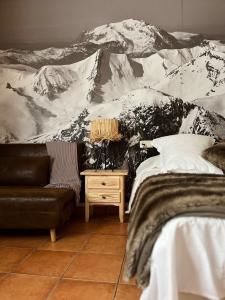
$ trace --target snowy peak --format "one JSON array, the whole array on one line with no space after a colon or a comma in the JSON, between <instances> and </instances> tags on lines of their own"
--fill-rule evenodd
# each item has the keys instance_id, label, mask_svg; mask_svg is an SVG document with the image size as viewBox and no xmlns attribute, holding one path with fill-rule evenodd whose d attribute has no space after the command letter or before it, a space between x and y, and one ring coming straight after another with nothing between
<instances>
[{"instance_id":1,"label":"snowy peak","mask_svg":"<svg viewBox=\"0 0 225 300\"><path fill-rule=\"evenodd\" d=\"M171 32L170 34L176 38L179 42L181 44L182 48L199 46L201 45L208 44L208 42L202 34L191 33L185 32Z\"/></svg>"},{"instance_id":2,"label":"snowy peak","mask_svg":"<svg viewBox=\"0 0 225 300\"><path fill-rule=\"evenodd\" d=\"M178 49L186 47L192 47L196 44L202 44L202 40L198 38L194 44L192 41L192 35L188 33L188 37L184 36L186 42L185 46L181 38L182 34L171 34L155 26L149 24L143 21L130 19L119 22L103 25L89 31L84 32L79 38L76 43L63 48L52 47L40 50L22 50L16 49L0 50L0 64L22 64L38 68L48 65L66 65L81 61L90 56L100 49L110 51L111 53L124 54L128 54L132 57L145 57L162 49Z\"/></svg>"},{"instance_id":3,"label":"snowy peak","mask_svg":"<svg viewBox=\"0 0 225 300\"><path fill-rule=\"evenodd\" d=\"M183 118L181 126L179 130L180 133L186 133L199 134L208 135L213 137L217 140L223 140L225 137L224 129L225 125L225 118L218 114L213 112L211 112L202 107L196 106L194 106L184 118Z\"/></svg>"},{"instance_id":4,"label":"snowy peak","mask_svg":"<svg viewBox=\"0 0 225 300\"><path fill-rule=\"evenodd\" d=\"M137 59L131 58L129 55L123 54L110 53L109 51L101 50L98 52L98 56L96 56L96 62L89 78L92 82L89 97L89 102L97 103L101 103L115 100L132 90L140 88L144 86L146 82L150 84L153 82L157 81L160 76L164 76L160 73L166 73L163 67L163 71L157 72L156 76L150 74L146 69L146 64L148 68L149 64L154 68L152 64L151 58L145 57L147 58Z\"/></svg>"},{"instance_id":5,"label":"snowy peak","mask_svg":"<svg viewBox=\"0 0 225 300\"><path fill-rule=\"evenodd\" d=\"M189 62L177 68L170 73L166 79L154 87L176 97L179 97L186 101L192 101L196 99L214 95L218 95L224 93L225 77L225 54L217 52L210 50L206 51Z\"/></svg>"},{"instance_id":6,"label":"snowy peak","mask_svg":"<svg viewBox=\"0 0 225 300\"><path fill-rule=\"evenodd\" d=\"M208 42L211 47L212 48L216 51L218 52L225 53L225 41L217 40L209 40Z\"/></svg>"},{"instance_id":7,"label":"snowy peak","mask_svg":"<svg viewBox=\"0 0 225 300\"><path fill-rule=\"evenodd\" d=\"M198 105L203 107L209 111L214 112L223 116L225 116L225 93L222 94L213 96L211 96L198 99L197 99L193 102Z\"/></svg>"},{"instance_id":8,"label":"snowy peak","mask_svg":"<svg viewBox=\"0 0 225 300\"><path fill-rule=\"evenodd\" d=\"M67 90L70 86L76 79L76 74L73 70L66 66L46 66L41 68L35 76L34 81L33 88L35 92L41 95L46 95L50 98L49 99L53 98L59 93L61 93Z\"/></svg>"},{"instance_id":9,"label":"snowy peak","mask_svg":"<svg viewBox=\"0 0 225 300\"><path fill-rule=\"evenodd\" d=\"M81 89L81 85L86 83L86 80L89 84L95 76L96 63L98 62L99 53L99 49L97 52L85 59L75 63L67 65L50 65L42 67L35 75L33 83L33 89L37 94L42 95L46 95L49 99L53 99L57 96L66 91L73 85L76 83L78 84L77 88Z\"/></svg>"},{"instance_id":10,"label":"snowy peak","mask_svg":"<svg viewBox=\"0 0 225 300\"><path fill-rule=\"evenodd\" d=\"M182 73L186 70L190 69L191 72L199 72L201 71L203 67L208 71L208 76L207 76L210 80L215 81L221 74L221 72L224 73L225 63L225 56L223 53L219 53L212 50L208 49L195 58L189 62L182 66L177 68L177 70L176 70L171 73L171 77L172 77L179 73L179 69L182 69Z\"/></svg>"},{"instance_id":11,"label":"snowy peak","mask_svg":"<svg viewBox=\"0 0 225 300\"><path fill-rule=\"evenodd\" d=\"M147 88L136 89L121 97L119 100L124 102L124 106L125 105L130 108L130 107L134 106L143 105L161 106L172 101L172 100L176 100L176 98L156 90L146 87Z\"/></svg>"},{"instance_id":12,"label":"snowy peak","mask_svg":"<svg viewBox=\"0 0 225 300\"><path fill-rule=\"evenodd\" d=\"M161 49L179 48L179 43L176 38L165 31L158 28L143 21L129 19L121 22L112 23L105 25L100 26L92 30L85 32L77 39L81 42L90 42L94 43L101 44L109 42L115 42L119 43L124 49L125 53L130 54L134 56L140 56L149 54Z\"/></svg>"},{"instance_id":13,"label":"snowy peak","mask_svg":"<svg viewBox=\"0 0 225 300\"><path fill-rule=\"evenodd\" d=\"M91 72L89 78L91 82L91 88L89 94L89 102L97 103L101 103L107 101L112 100L123 92L126 87L127 83L129 79L134 76L134 71L131 65L129 57L125 54L119 54L111 53L105 50L99 50L96 56L95 63Z\"/></svg>"}]
</instances>

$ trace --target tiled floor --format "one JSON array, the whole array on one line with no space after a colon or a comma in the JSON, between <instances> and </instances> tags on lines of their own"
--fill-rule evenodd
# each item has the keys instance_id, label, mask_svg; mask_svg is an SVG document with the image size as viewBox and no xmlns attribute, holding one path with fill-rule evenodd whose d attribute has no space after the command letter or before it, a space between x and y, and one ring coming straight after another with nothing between
<instances>
[{"instance_id":1,"label":"tiled floor","mask_svg":"<svg viewBox=\"0 0 225 300\"><path fill-rule=\"evenodd\" d=\"M60 236L59 240L54 244L49 241L48 232L23 232L9 233L1 232L0 239L0 300L115 300L136 300L140 298L140 291L136 286L134 280L126 284L122 278L125 251L127 228L127 223L120 224L117 217L110 216L94 218L90 223L84 223L83 219L74 217L72 221L65 225L59 234Z\"/></svg>"}]
</instances>

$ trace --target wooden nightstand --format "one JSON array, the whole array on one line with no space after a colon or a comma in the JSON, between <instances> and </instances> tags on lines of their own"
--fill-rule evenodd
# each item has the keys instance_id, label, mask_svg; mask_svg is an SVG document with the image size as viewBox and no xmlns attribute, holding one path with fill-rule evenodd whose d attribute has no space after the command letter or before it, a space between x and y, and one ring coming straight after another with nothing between
<instances>
[{"instance_id":1,"label":"wooden nightstand","mask_svg":"<svg viewBox=\"0 0 225 300\"><path fill-rule=\"evenodd\" d=\"M128 170L86 170L80 173L85 176L85 221L87 222L89 221L90 209L95 205L113 205L119 207L119 219L122 224L124 220L125 184L125 178L128 174Z\"/></svg>"}]
</instances>

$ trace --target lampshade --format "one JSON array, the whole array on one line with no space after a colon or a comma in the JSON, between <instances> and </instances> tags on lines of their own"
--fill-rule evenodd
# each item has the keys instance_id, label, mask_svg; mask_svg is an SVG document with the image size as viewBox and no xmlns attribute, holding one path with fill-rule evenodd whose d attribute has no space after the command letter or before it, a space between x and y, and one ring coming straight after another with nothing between
<instances>
[{"instance_id":1,"label":"lampshade","mask_svg":"<svg viewBox=\"0 0 225 300\"><path fill-rule=\"evenodd\" d=\"M120 140L121 138L121 134L119 134L119 124L118 120L114 119L97 119L92 121L91 120L91 124L90 139L93 141L97 141L108 140L113 141Z\"/></svg>"}]
</instances>

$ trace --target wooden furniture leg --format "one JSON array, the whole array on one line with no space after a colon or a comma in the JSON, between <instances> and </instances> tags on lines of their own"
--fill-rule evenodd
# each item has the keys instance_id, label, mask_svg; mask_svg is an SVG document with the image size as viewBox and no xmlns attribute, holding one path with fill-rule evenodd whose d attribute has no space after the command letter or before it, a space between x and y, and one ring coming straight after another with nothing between
<instances>
[{"instance_id":1,"label":"wooden furniture leg","mask_svg":"<svg viewBox=\"0 0 225 300\"><path fill-rule=\"evenodd\" d=\"M88 180L86 175L85 178L85 222L88 222L89 220L89 210L88 195L88 189L87 184L88 186Z\"/></svg>"},{"instance_id":2,"label":"wooden furniture leg","mask_svg":"<svg viewBox=\"0 0 225 300\"><path fill-rule=\"evenodd\" d=\"M54 242L52 243L56 242L56 229L54 228L49 230L51 231L50 232L51 242Z\"/></svg>"},{"instance_id":3,"label":"wooden furniture leg","mask_svg":"<svg viewBox=\"0 0 225 300\"><path fill-rule=\"evenodd\" d=\"M121 223L125 222L124 221L124 204L125 198L124 183L124 176L122 176L120 177L121 185L123 188L121 192L121 202L119 206L119 218Z\"/></svg>"},{"instance_id":4,"label":"wooden furniture leg","mask_svg":"<svg viewBox=\"0 0 225 300\"><path fill-rule=\"evenodd\" d=\"M119 209L119 215L120 223L123 223L124 221L124 211L123 206L124 205L120 204Z\"/></svg>"},{"instance_id":5,"label":"wooden furniture leg","mask_svg":"<svg viewBox=\"0 0 225 300\"><path fill-rule=\"evenodd\" d=\"M89 220L89 204L87 200L85 202L85 221L88 222Z\"/></svg>"}]
</instances>

